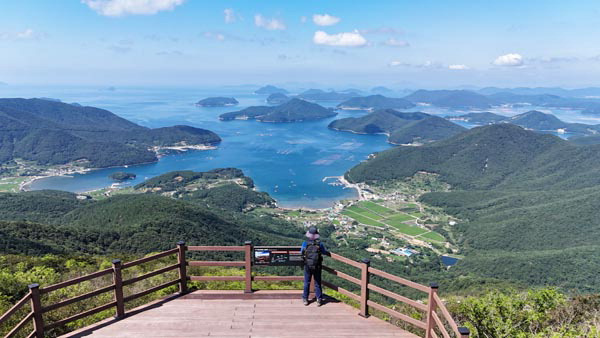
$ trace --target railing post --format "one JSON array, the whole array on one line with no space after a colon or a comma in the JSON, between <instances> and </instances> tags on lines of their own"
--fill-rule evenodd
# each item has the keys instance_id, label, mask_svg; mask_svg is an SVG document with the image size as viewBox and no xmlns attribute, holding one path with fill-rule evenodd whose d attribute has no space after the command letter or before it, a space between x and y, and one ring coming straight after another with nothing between
<instances>
[{"instance_id":1,"label":"railing post","mask_svg":"<svg viewBox=\"0 0 600 338\"><path fill-rule=\"evenodd\" d=\"M179 241L177 244L177 248L179 249L178 253L179 273L179 277L180 281L179 286L179 290L180 296L188 292L187 281L187 271L186 252L187 248L184 241Z\"/></svg>"},{"instance_id":2,"label":"railing post","mask_svg":"<svg viewBox=\"0 0 600 338\"><path fill-rule=\"evenodd\" d=\"M33 314L34 332L35 332L34 336L38 338L44 338L44 325L42 313L41 297L39 288L39 284L35 283L28 286L31 294L31 307Z\"/></svg>"},{"instance_id":3,"label":"railing post","mask_svg":"<svg viewBox=\"0 0 600 338\"><path fill-rule=\"evenodd\" d=\"M115 287L116 314L115 318L120 319L124 318L125 314L122 277L121 264L122 264L120 259L116 259L112 261L113 271L113 280Z\"/></svg>"},{"instance_id":4,"label":"railing post","mask_svg":"<svg viewBox=\"0 0 600 338\"><path fill-rule=\"evenodd\" d=\"M433 318L433 314L436 309L436 305L435 301L434 296L438 291L438 287L439 287L437 283L430 283L430 288L428 300L427 324L425 338L429 338L433 337L432 332L435 327L435 322Z\"/></svg>"},{"instance_id":5,"label":"railing post","mask_svg":"<svg viewBox=\"0 0 600 338\"><path fill-rule=\"evenodd\" d=\"M460 334L460 338L468 338L470 334L470 330L466 327L458 327L458 330Z\"/></svg>"},{"instance_id":6,"label":"railing post","mask_svg":"<svg viewBox=\"0 0 600 338\"><path fill-rule=\"evenodd\" d=\"M368 271L370 264L370 259L363 259L362 262L363 264L361 270L361 298L360 311L359 315L363 317L368 317L369 315L368 309L369 291L368 287L369 281L369 271Z\"/></svg>"},{"instance_id":7,"label":"railing post","mask_svg":"<svg viewBox=\"0 0 600 338\"><path fill-rule=\"evenodd\" d=\"M252 293L252 243L251 241L247 241L244 243L245 247L245 293Z\"/></svg>"}]
</instances>

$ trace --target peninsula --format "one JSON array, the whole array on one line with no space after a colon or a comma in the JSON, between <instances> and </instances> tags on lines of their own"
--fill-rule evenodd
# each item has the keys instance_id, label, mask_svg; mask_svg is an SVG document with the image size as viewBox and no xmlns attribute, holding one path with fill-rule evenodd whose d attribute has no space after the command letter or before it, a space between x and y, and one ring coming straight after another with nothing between
<instances>
[{"instance_id":1,"label":"peninsula","mask_svg":"<svg viewBox=\"0 0 600 338\"><path fill-rule=\"evenodd\" d=\"M297 122L320 119L334 116L338 114L332 110L310 102L298 98L294 98L285 103L277 106L252 106L239 111L227 113L220 115L220 119L225 121L238 119L239 120L245 120L254 119L261 122Z\"/></svg>"}]
</instances>

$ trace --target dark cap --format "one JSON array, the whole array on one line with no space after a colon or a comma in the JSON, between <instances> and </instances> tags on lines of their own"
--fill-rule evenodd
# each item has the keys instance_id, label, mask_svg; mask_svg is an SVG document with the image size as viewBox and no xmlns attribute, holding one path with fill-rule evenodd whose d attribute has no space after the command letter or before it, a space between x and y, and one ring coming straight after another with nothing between
<instances>
[{"instance_id":1,"label":"dark cap","mask_svg":"<svg viewBox=\"0 0 600 338\"><path fill-rule=\"evenodd\" d=\"M308 233L313 234L319 234L318 230L315 226L311 226L308 230Z\"/></svg>"}]
</instances>

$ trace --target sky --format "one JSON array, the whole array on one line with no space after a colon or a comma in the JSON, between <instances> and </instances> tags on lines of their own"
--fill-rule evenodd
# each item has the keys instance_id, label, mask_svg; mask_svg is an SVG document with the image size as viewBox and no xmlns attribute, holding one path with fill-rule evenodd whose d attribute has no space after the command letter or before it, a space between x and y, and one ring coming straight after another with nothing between
<instances>
[{"instance_id":1,"label":"sky","mask_svg":"<svg viewBox=\"0 0 600 338\"><path fill-rule=\"evenodd\" d=\"M420 1L258 0L237 1L169 0L68 0L54 1L20 0L0 2L0 81L11 84L136 85L215 85L312 83L327 86L364 86L384 85L399 88L453 88L473 86L554 86L571 87L600 86L600 1L511 0L497 1Z\"/></svg>"}]
</instances>

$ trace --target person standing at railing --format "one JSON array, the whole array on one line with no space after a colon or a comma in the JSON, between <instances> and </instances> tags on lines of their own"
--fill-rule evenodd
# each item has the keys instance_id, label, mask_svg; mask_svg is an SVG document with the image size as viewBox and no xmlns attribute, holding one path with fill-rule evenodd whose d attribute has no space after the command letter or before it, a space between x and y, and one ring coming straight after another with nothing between
<instances>
[{"instance_id":1,"label":"person standing at railing","mask_svg":"<svg viewBox=\"0 0 600 338\"><path fill-rule=\"evenodd\" d=\"M320 236L317 227L311 226L306 233L307 241L302 242L301 253L304 263L304 277L303 300L303 304L306 306L310 304L308 300L311 278L314 278L315 288L315 294L318 307L323 304L323 298L321 280L323 255L331 255L319 240Z\"/></svg>"}]
</instances>

